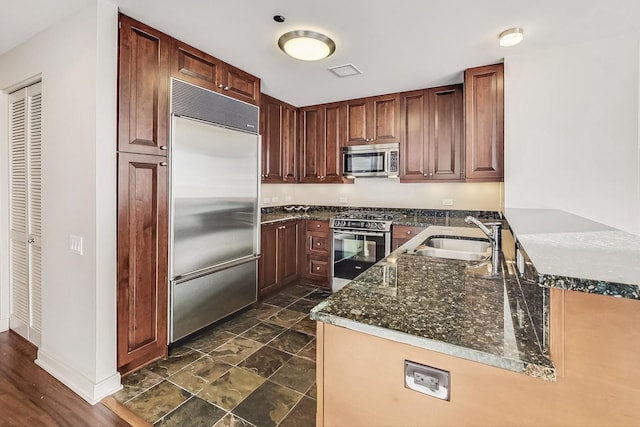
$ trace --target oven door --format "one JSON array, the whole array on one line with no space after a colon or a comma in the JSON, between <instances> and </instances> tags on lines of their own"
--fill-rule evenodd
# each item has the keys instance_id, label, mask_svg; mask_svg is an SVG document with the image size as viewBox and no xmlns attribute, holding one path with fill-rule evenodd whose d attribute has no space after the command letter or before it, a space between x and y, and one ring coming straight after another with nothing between
<instances>
[{"instance_id":1,"label":"oven door","mask_svg":"<svg viewBox=\"0 0 640 427\"><path fill-rule=\"evenodd\" d=\"M381 232L343 230L335 229L333 232L333 277L341 279L352 280L367 269L375 264L389 254L390 244L389 233Z\"/></svg>"}]
</instances>

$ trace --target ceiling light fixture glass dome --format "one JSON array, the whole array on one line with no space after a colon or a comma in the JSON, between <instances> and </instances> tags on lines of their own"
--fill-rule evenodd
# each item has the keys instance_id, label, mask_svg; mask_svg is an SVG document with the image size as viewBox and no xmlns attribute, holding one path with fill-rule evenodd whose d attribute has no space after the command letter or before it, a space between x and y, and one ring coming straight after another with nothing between
<instances>
[{"instance_id":1,"label":"ceiling light fixture glass dome","mask_svg":"<svg viewBox=\"0 0 640 427\"><path fill-rule=\"evenodd\" d=\"M524 36L523 29L518 27L514 27L506 30L502 32L499 36L500 46L507 47L513 46L518 44L523 41Z\"/></svg>"},{"instance_id":2,"label":"ceiling light fixture glass dome","mask_svg":"<svg viewBox=\"0 0 640 427\"><path fill-rule=\"evenodd\" d=\"M323 34L312 31L304 30L296 30L285 33L278 39L278 45L282 51L293 58L305 61L315 61L323 59L331 55L335 50L336 46L333 40Z\"/></svg>"}]
</instances>

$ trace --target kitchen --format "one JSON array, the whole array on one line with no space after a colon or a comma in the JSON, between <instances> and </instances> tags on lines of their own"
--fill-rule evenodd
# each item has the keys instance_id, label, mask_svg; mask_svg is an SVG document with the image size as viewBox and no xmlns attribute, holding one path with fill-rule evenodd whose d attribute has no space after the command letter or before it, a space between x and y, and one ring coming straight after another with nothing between
<instances>
[{"instance_id":1,"label":"kitchen","mask_svg":"<svg viewBox=\"0 0 640 427\"><path fill-rule=\"evenodd\" d=\"M44 201L49 234L47 238L52 247L66 248L69 233L85 236L85 256L78 257L63 250L50 252L44 263L48 285L43 288L45 304L43 316L49 332L43 336L42 354L56 360L66 360L65 381L91 397L96 384L120 383L115 372L115 289L115 186L113 149L115 138L115 67L116 47L115 8L100 1L87 10L74 15L18 50L3 56L0 87L7 87L39 72L50 79L49 93L61 95L50 99L48 141L61 150L44 149L54 168L44 169L48 197ZM542 45L539 50L521 54L498 53L505 58L505 169L504 202L508 207L550 207L563 209L638 235L640 196L638 174L638 55L636 27L622 25L620 34L595 34L584 40L573 39L573 43ZM263 185L261 199L271 198L269 205L339 205L342 197L352 206L396 207L441 209L443 199L452 199L454 209L498 210L502 203L502 183L404 184L379 179L346 185L300 184ZM375 89L352 94L347 87L343 96L317 100L321 102L389 92ZM618 22L637 15L618 11L610 20ZM1 311L3 320L7 318L7 290L4 286ZM459 66L456 71L489 63L470 58L468 66ZM70 129L65 118L70 115L79 118ZM80 303L75 310L68 310L71 296ZM233 64L264 76L240 62L228 60ZM500 28L491 30L491 44L495 39ZM293 105L307 105L313 102L296 102L291 98ZM436 86L426 84L405 89ZM584 110L583 105L599 106Z\"/></svg>"}]
</instances>

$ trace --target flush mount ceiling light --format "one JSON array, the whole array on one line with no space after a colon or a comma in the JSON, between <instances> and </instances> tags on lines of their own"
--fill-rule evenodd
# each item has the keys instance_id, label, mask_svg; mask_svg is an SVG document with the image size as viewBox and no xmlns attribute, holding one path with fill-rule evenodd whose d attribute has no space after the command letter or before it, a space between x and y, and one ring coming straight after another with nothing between
<instances>
[{"instance_id":1,"label":"flush mount ceiling light","mask_svg":"<svg viewBox=\"0 0 640 427\"><path fill-rule=\"evenodd\" d=\"M514 27L506 30L502 32L499 36L500 46L507 47L513 46L518 44L523 41L524 36L523 29L518 27Z\"/></svg>"},{"instance_id":2,"label":"flush mount ceiling light","mask_svg":"<svg viewBox=\"0 0 640 427\"><path fill-rule=\"evenodd\" d=\"M293 58L305 61L315 61L323 59L329 56L334 52L336 47L334 41L323 34L312 31L304 30L296 30L285 33L278 39L278 45L282 51Z\"/></svg>"}]
</instances>

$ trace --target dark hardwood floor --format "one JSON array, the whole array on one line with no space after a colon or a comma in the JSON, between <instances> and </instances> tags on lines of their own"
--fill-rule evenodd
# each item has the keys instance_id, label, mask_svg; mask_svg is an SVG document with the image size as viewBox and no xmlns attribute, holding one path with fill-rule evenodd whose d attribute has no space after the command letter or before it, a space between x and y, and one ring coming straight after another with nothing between
<instances>
[{"instance_id":1,"label":"dark hardwood floor","mask_svg":"<svg viewBox=\"0 0 640 427\"><path fill-rule=\"evenodd\" d=\"M34 363L37 348L13 332L9 331L0 333L0 426L128 426L130 425L99 402L93 407Z\"/></svg>"}]
</instances>

